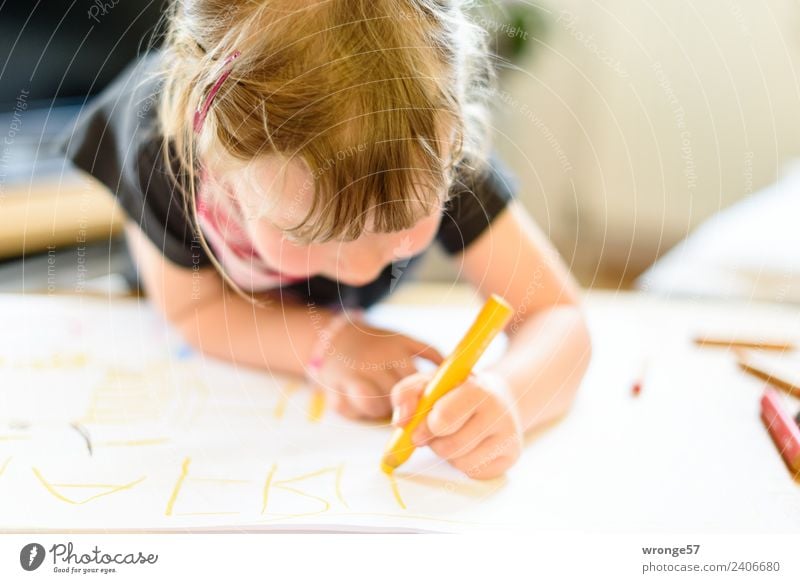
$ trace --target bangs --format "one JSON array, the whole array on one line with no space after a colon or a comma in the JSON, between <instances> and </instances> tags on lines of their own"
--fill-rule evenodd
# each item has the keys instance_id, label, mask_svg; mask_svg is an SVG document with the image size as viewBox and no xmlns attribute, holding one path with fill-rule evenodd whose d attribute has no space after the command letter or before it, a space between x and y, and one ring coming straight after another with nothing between
<instances>
[{"instance_id":1,"label":"bangs","mask_svg":"<svg viewBox=\"0 0 800 583\"><path fill-rule=\"evenodd\" d=\"M351 241L361 236L368 227L371 232L388 233L410 229L421 220L442 209L448 198L459 146L442 139L441 124L434 119L435 113L432 109L422 113L392 110L377 115L363 116L347 123L345 135L351 137L349 141L317 139L304 159L311 173L312 204L306 215L286 232L297 241L304 244L328 242L332 240ZM359 130L372 135L362 140L352 140ZM361 121L362 128L354 127Z\"/></svg>"}]
</instances>

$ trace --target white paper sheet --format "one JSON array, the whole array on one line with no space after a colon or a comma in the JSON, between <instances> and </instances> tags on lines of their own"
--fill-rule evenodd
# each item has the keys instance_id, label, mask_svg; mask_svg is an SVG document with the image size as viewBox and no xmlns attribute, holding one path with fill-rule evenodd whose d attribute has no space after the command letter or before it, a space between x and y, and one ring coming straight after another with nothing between
<instances>
[{"instance_id":1,"label":"white paper sheet","mask_svg":"<svg viewBox=\"0 0 800 583\"><path fill-rule=\"evenodd\" d=\"M0 336L0 489L12 496L3 495L0 526L7 528L129 529L237 526L254 528L282 525L321 528L408 528L428 530L458 529L472 521L462 519L464 508L502 489L502 482L471 482L421 450L393 482L379 470L379 460L392 430L385 425L351 422L325 409L324 397L298 381L221 363L190 350L146 305L133 301L114 304L87 299L6 296L3 302L2 330L15 332ZM474 310L455 310L442 320L437 339L441 349L451 348L468 326Z\"/></svg>"},{"instance_id":2,"label":"white paper sheet","mask_svg":"<svg viewBox=\"0 0 800 583\"><path fill-rule=\"evenodd\" d=\"M518 464L504 478L485 482L470 480L423 449L398 471L395 486L377 467L391 430L387 427L349 421L321 407L312 392L295 382L212 360L187 349L145 302L0 295L0 530L143 530L455 531L517 527L536 530L790 532L800 526L800 494L760 422L756 411L762 383L741 374L729 353L696 349L691 340L698 332L758 330L779 334L800 329L796 311L608 299L590 302L589 314L594 340L594 361L569 417L531 440ZM478 309L441 306L384 307L371 314L372 321L414 334L447 352L464 332ZM633 398L629 389L646 355L650 363L641 397ZM502 344L491 346L480 365L498 357Z\"/></svg>"}]
</instances>

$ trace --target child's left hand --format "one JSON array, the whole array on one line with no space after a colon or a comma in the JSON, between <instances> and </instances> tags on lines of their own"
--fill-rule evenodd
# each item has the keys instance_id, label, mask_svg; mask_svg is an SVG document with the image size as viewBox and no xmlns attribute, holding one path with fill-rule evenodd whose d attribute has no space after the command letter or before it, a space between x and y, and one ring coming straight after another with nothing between
<instances>
[{"instance_id":1,"label":"child's left hand","mask_svg":"<svg viewBox=\"0 0 800 583\"><path fill-rule=\"evenodd\" d=\"M469 377L464 383L439 399L411 437L417 447L428 446L439 456L471 478L488 479L500 476L516 462L521 452L522 430L514 405L507 399L489 390L487 378L479 375ZM393 424L399 427L405 426L413 416L421 394L433 373L416 373L397 383L392 389L391 398L394 411Z\"/></svg>"}]
</instances>

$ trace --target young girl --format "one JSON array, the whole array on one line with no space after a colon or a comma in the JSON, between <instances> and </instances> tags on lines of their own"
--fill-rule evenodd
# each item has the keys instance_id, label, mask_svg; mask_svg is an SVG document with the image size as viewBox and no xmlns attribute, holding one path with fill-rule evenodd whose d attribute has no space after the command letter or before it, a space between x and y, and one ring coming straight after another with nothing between
<instances>
[{"instance_id":1,"label":"young girl","mask_svg":"<svg viewBox=\"0 0 800 583\"><path fill-rule=\"evenodd\" d=\"M134 64L83 113L64 148L69 159L110 187L128 216L127 239L147 295L192 345L211 356L284 374L303 375L326 391L330 403L346 417L407 422L428 377L413 366L416 356L438 363L442 356L422 340L365 324L358 313L391 292L433 242L439 243L482 296L498 292L515 307L507 353L490 369L475 375L438 402L415 435L415 440L475 479L500 475L518 459L524 433L566 412L589 361L589 341L576 286L561 261L513 195L506 175L487 150L486 104L492 81L480 30L469 22L457 0L238 0L182 0L170 8L165 45Z\"/></svg>"}]
</instances>

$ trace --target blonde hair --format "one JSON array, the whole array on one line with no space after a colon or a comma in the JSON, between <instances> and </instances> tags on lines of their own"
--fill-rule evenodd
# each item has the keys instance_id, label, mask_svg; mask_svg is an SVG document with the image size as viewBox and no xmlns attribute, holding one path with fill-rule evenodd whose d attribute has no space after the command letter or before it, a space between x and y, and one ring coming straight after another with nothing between
<instances>
[{"instance_id":1,"label":"blonde hair","mask_svg":"<svg viewBox=\"0 0 800 583\"><path fill-rule=\"evenodd\" d=\"M455 167L479 172L486 160L487 118L485 101L492 79L482 30L467 19L464 3L457 0L176 0L170 8L163 62L159 120L165 155L177 160L180 170L174 176L196 227L195 176L200 161L212 154L242 164L266 154L276 154L288 160L302 161L312 175L312 207L290 230L294 238L307 243L359 237L369 213L378 232L405 230L446 200ZM241 55L227 66L231 73L215 96L200 132L193 131L193 115L224 71L226 59L237 50ZM197 228L201 243L220 272L226 276ZM443 135L452 130L452 142Z\"/></svg>"}]
</instances>

